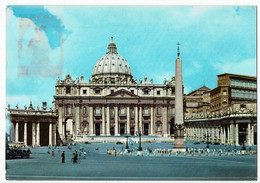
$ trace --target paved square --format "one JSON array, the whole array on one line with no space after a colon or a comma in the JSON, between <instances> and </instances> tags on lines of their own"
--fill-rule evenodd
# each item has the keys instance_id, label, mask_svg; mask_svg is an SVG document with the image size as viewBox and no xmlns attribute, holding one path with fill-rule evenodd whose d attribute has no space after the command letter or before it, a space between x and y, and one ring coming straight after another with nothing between
<instances>
[{"instance_id":1,"label":"paved square","mask_svg":"<svg viewBox=\"0 0 260 183\"><path fill-rule=\"evenodd\" d=\"M64 149L66 156L66 162L61 164L61 156L56 148L54 157L47 153L47 147L31 148L32 153L30 159L25 159L7 160L6 178L9 180L256 180L257 164L257 160L256 155L240 156L231 156L230 152L228 156L215 154L213 157L211 152L207 157L204 152L200 157L197 152L193 157L189 153L186 156L173 154L170 156L164 153L162 157L158 152L154 157L154 150L148 158L145 149L149 147L150 149L163 148L167 149L173 147L172 143L148 143L142 144L144 152L144 156L136 156L136 152L133 152L132 156L128 156L121 155L115 156L106 154L107 149L112 149L113 147L118 151L124 149L125 144L105 143L93 143L89 144L77 144L70 150L67 146L59 147L61 153ZM89 152L84 160L82 158L80 164L71 164L72 153L76 150L78 151L82 147ZM191 143L186 143L185 147L204 148L205 144L195 145ZM136 149L138 144L130 145L130 149ZM213 146L212 144L211 148L224 148L224 146ZM235 147L230 147L231 150Z\"/></svg>"}]
</instances>

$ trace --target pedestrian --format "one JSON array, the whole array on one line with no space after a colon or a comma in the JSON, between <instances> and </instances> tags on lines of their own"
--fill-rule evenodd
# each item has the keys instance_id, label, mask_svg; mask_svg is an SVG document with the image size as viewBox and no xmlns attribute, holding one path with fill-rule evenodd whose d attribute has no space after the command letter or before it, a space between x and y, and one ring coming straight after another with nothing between
<instances>
[{"instance_id":1,"label":"pedestrian","mask_svg":"<svg viewBox=\"0 0 260 183\"><path fill-rule=\"evenodd\" d=\"M52 156L54 156L54 149L52 149Z\"/></svg>"},{"instance_id":2,"label":"pedestrian","mask_svg":"<svg viewBox=\"0 0 260 183\"><path fill-rule=\"evenodd\" d=\"M63 151L61 156L62 158L62 163L65 163L65 151Z\"/></svg>"},{"instance_id":3,"label":"pedestrian","mask_svg":"<svg viewBox=\"0 0 260 183\"><path fill-rule=\"evenodd\" d=\"M60 150L58 146L58 152L60 156Z\"/></svg>"},{"instance_id":4,"label":"pedestrian","mask_svg":"<svg viewBox=\"0 0 260 183\"><path fill-rule=\"evenodd\" d=\"M77 161L78 155L76 149L75 152L73 154L73 163L76 163Z\"/></svg>"}]
</instances>

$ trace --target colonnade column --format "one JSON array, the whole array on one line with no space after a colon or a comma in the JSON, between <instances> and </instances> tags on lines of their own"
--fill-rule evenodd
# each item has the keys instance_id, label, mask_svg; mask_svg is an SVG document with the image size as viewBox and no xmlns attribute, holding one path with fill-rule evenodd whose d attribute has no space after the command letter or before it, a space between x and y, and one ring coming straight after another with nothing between
<instances>
[{"instance_id":1,"label":"colonnade column","mask_svg":"<svg viewBox=\"0 0 260 183\"><path fill-rule=\"evenodd\" d=\"M19 124L20 123L16 122L15 127L15 142L18 142L19 140Z\"/></svg>"},{"instance_id":2,"label":"colonnade column","mask_svg":"<svg viewBox=\"0 0 260 183\"><path fill-rule=\"evenodd\" d=\"M228 125L227 128L227 136L228 136L227 140L227 144L230 144L230 125Z\"/></svg>"},{"instance_id":3,"label":"colonnade column","mask_svg":"<svg viewBox=\"0 0 260 183\"><path fill-rule=\"evenodd\" d=\"M62 104L59 104L58 113L58 117L59 115L58 120L58 131L61 137L61 139L65 138L64 130L63 125L63 108Z\"/></svg>"},{"instance_id":4,"label":"colonnade column","mask_svg":"<svg viewBox=\"0 0 260 183\"><path fill-rule=\"evenodd\" d=\"M53 133L52 138L52 143L55 147L56 145L56 124L53 124L52 127L52 135Z\"/></svg>"},{"instance_id":5,"label":"colonnade column","mask_svg":"<svg viewBox=\"0 0 260 183\"><path fill-rule=\"evenodd\" d=\"M226 129L224 125L223 127L223 139L225 145L226 143Z\"/></svg>"},{"instance_id":6,"label":"colonnade column","mask_svg":"<svg viewBox=\"0 0 260 183\"><path fill-rule=\"evenodd\" d=\"M235 144L238 145L239 145L239 128L237 122L235 125Z\"/></svg>"},{"instance_id":7,"label":"colonnade column","mask_svg":"<svg viewBox=\"0 0 260 183\"><path fill-rule=\"evenodd\" d=\"M250 147L251 143L251 123L248 123L248 131L247 129L248 133L247 138L248 136L247 140L247 143Z\"/></svg>"},{"instance_id":8,"label":"colonnade column","mask_svg":"<svg viewBox=\"0 0 260 183\"><path fill-rule=\"evenodd\" d=\"M235 139L234 128L234 123L231 123L230 126L230 143L231 145L235 144L234 139Z\"/></svg>"},{"instance_id":9,"label":"colonnade column","mask_svg":"<svg viewBox=\"0 0 260 183\"><path fill-rule=\"evenodd\" d=\"M140 104L139 113L139 129L142 134L142 107Z\"/></svg>"},{"instance_id":10,"label":"colonnade column","mask_svg":"<svg viewBox=\"0 0 260 183\"><path fill-rule=\"evenodd\" d=\"M135 106L135 132L138 132L138 128L139 130L138 125L138 106Z\"/></svg>"},{"instance_id":11,"label":"colonnade column","mask_svg":"<svg viewBox=\"0 0 260 183\"><path fill-rule=\"evenodd\" d=\"M38 146L40 146L40 123L37 123L37 132L36 137L37 135L36 144Z\"/></svg>"},{"instance_id":12,"label":"colonnade column","mask_svg":"<svg viewBox=\"0 0 260 183\"><path fill-rule=\"evenodd\" d=\"M101 135L104 136L105 136L106 132L105 134L105 108L103 104L102 109L102 131Z\"/></svg>"},{"instance_id":13,"label":"colonnade column","mask_svg":"<svg viewBox=\"0 0 260 183\"><path fill-rule=\"evenodd\" d=\"M27 146L27 122L25 122L24 125L24 145Z\"/></svg>"},{"instance_id":14,"label":"colonnade column","mask_svg":"<svg viewBox=\"0 0 260 183\"><path fill-rule=\"evenodd\" d=\"M154 133L154 108L155 107L151 106L151 114L150 112L151 118L150 116L151 122L151 135L155 134Z\"/></svg>"},{"instance_id":15,"label":"colonnade column","mask_svg":"<svg viewBox=\"0 0 260 183\"><path fill-rule=\"evenodd\" d=\"M107 136L110 136L110 108L111 107L107 106L107 128L106 132Z\"/></svg>"},{"instance_id":16,"label":"colonnade column","mask_svg":"<svg viewBox=\"0 0 260 183\"><path fill-rule=\"evenodd\" d=\"M36 144L36 132L35 134L36 130L36 126L35 128L36 124L34 123L32 123L32 146L35 146Z\"/></svg>"},{"instance_id":17,"label":"colonnade column","mask_svg":"<svg viewBox=\"0 0 260 183\"><path fill-rule=\"evenodd\" d=\"M52 131L53 133L52 127L52 123L49 123L49 146L50 146L54 145L52 143Z\"/></svg>"},{"instance_id":18,"label":"colonnade column","mask_svg":"<svg viewBox=\"0 0 260 183\"><path fill-rule=\"evenodd\" d=\"M254 125L252 123L251 128L252 126L251 131L251 145L254 145Z\"/></svg>"},{"instance_id":19,"label":"colonnade column","mask_svg":"<svg viewBox=\"0 0 260 183\"><path fill-rule=\"evenodd\" d=\"M90 118L89 131L89 135L92 136L93 136L93 122L94 124L93 119L93 106L90 106L89 110L90 108Z\"/></svg>"},{"instance_id":20,"label":"colonnade column","mask_svg":"<svg viewBox=\"0 0 260 183\"><path fill-rule=\"evenodd\" d=\"M120 136L120 134L118 132L118 106L116 106L114 107L115 115L115 136Z\"/></svg>"},{"instance_id":21,"label":"colonnade column","mask_svg":"<svg viewBox=\"0 0 260 183\"><path fill-rule=\"evenodd\" d=\"M127 106L127 132L125 133L130 134L130 108L131 107Z\"/></svg>"}]
</instances>

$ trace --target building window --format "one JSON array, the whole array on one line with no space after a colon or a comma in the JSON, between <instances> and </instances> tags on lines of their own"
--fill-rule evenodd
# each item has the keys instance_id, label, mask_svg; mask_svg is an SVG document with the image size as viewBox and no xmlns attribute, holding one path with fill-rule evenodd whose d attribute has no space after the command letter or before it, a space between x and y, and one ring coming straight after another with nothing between
<instances>
[{"instance_id":1,"label":"building window","mask_svg":"<svg viewBox=\"0 0 260 183\"><path fill-rule=\"evenodd\" d=\"M144 114L147 115L148 115L148 107L144 107Z\"/></svg>"},{"instance_id":2,"label":"building window","mask_svg":"<svg viewBox=\"0 0 260 183\"><path fill-rule=\"evenodd\" d=\"M174 106L171 106L171 112L170 110L172 116L173 115L175 114L175 110Z\"/></svg>"},{"instance_id":3,"label":"building window","mask_svg":"<svg viewBox=\"0 0 260 183\"><path fill-rule=\"evenodd\" d=\"M100 107L96 107L95 112L96 114L100 114Z\"/></svg>"},{"instance_id":4,"label":"building window","mask_svg":"<svg viewBox=\"0 0 260 183\"><path fill-rule=\"evenodd\" d=\"M120 107L120 114L124 115L125 113L125 108L124 107Z\"/></svg>"},{"instance_id":5,"label":"building window","mask_svg":"<svg viewBox=\"0 0 260 183\"><path fill-rule=\"evenodd\" d=\"M71 88L70 87L66 87L66 94L70 94L71 90Z\"/></svg>"},{"instance_id":6,"label":"building window","mask_svg":"<svg viewBox=\"0 0 260 183\"><path fill-rule=\"evenodd\" d=\"M149 93L149 91L148 90L144 90L143 93L144 95L148 95Z\"/></svg>"},{"instance_id":7,"label":"building window","mask_svg":"<svg viewBox=\"0 0 260 183\"><path fill-rule=\"evenodd\" d=\"M114 92L114 90L110 90L110 93L113 94Z\"/></svg>"},{"instance_id":8,"label":"building window","mask_svg":"<svg viewBox=\"0 0 260 183\"><path fill-rule=\"evenodd\" d=\"M161 113L160 107L157 107L157 115L160 115Z\"/></svg>"},{"instance_id":9,"label":"building window","mask_svg":"<svg viewBox=\"0 0 260 183\"><path fill-rule=\"evenodd\" d=\"M110 114L113 115L114 115L114 108L111 108L110 110Z\"/></svg>"},{"instance_id":10,"label":"building window","mask_svg":"<svg viewBox=\"0 0 260 183\"><path fill-rule=\"evenodd\" d=\"M160 95L160 90L157 90L157 95Z\"/></svg>"},{"instance_id":11,"label":"building window","mask_svg":"<svg viewBox=\"0 0 260 183\"><path fill-rule=\"evenodd\" d=\"M223 95L226 95L226 90L223 90Z\"/></svg>"},{"instance_id":12,"label":"building window","mask_svg":"<svg viewBox=\"0 0 260 183\"><path fill-rule=\"evenodd\" d=\"M130 114L134 114L134 108L130 108Z\"/></svg>"},{"instance_id":13,"label":"building window","mask_svg":"<svg viewBox=\"0 0 260 183\"><path fill-rule=\"evenodd\" d=\"M87 90L83 90L83 94L87 94Z\"/></svg>"},{"instance_id":14,"label":"building window","mask_svg":"<svg viewBox=\"0 0 260 183\"><path fill-rule=\"evenodd\" d=\"M100 94L100 90L95 90L95 94Z\"/></svg>"},{"instance_id":15,"label":"building window","mask_svg":"<svg viewBox=\"0 0 260 183\"><path fill-rule=\"evenodd\" d=\"M86 114L87 112L86 106L84 106L83 109L83 114Z\"/></svg>"},{"instance_id":16,"label":"building window","mask_svg":"<svg viewBox=\"0 0 260 183\"><path fill-rule=\"evenodd\" d=\"M134 90L131 90L131 93L134 94Z\"/></svg>"},{"instance_id":17,"label":"building window","mask_svg":"<svg viewBox=\"0 0 260 183\"><path fill-rule=\"evenodd\" d=\"M71 106L67 106L66 109L66 113L67 115L71 115Z\"/></svg>"}]
</instances>

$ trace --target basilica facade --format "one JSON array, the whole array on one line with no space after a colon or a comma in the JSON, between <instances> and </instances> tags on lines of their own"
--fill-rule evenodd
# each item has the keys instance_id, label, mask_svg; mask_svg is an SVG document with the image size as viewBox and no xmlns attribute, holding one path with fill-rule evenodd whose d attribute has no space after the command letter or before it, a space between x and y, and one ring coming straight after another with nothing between
<instances>
[{"instance_id":1,"label":"basilica facade","mask_svg":"<svg viewBox=\"0 0 260 183\"><path fill-rule=\"evenodd\" d=\"M175 76L169 81L164 80L163 84L154 84L152 79L148 80L147 78L137 80L133 78L131 68L126 59L118 54L116 45L113 41L113 37L111 37L111 41L108 46L106 54L97 61L93 69L92 75L88 83L82 75L80 78L72 78L69 74L63 79L57 79L56 87L55 102L58 119L57 120L57 130L61 139L74 139L78 136L122 136L126 134L135 135L138 131L145 135L154 135L168 137L173 133L173 127L175 112Z\"/></svg>"}]
</instances>

